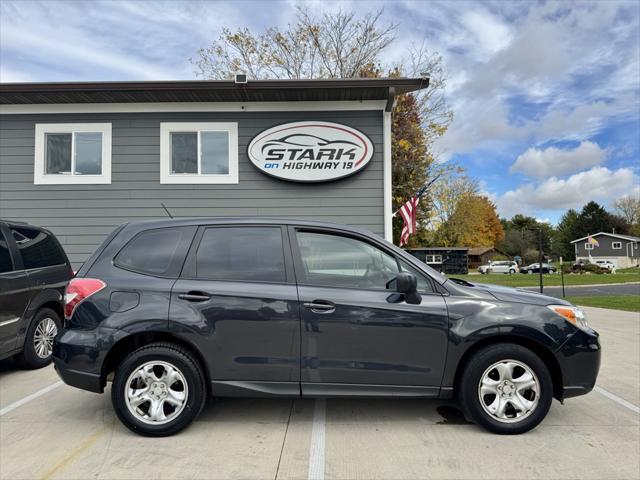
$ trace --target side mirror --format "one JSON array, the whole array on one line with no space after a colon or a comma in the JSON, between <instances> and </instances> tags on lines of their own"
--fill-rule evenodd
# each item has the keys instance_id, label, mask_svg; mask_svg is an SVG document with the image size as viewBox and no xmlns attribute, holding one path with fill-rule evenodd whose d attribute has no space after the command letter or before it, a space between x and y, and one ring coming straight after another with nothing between
<instances>
[{"instance_id":1,"label":"side mirror","mask_svg":"<svg viewBox=\"0 0 640 480\"><path fill-rule=\"evenodd\" d=\"M386 284L386 288L394 290L403 296L407 304L420 304L422 299L421 295L417 292L417 277L411 273L405 272L399 272L397 276ZM388 300L393 301L400 301L392 295Z\"/></svg>"}]
</instances>

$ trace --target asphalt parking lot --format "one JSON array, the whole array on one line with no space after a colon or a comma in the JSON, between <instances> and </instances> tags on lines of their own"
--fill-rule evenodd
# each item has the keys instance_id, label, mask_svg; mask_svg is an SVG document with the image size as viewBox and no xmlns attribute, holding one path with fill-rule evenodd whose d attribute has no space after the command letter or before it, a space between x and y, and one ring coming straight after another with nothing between
<instances>
[{"instance_id":1,"label":"asphalt parking lot","mask_svg":"<svg viewBox=\"0 0 640 480\"><path fill-rule=\"evenodd\" d=\"M224 399L210 402L196 423L178 436L159 439L142 438L129 432L115 418L108 395L97 395L61 385L52 367L36 371L18 371L11 362L0 362L0 479L78 479L271 478L295 479L522 478L640 478L640 314L587 308L590 322L601 334L604 358L595 392L565 402L564 407L555 401L547 418L535 431L516 437L496 436L466 422L454 405L440 401L410 400L334 400Z\"/></svg>"}]
</instances>

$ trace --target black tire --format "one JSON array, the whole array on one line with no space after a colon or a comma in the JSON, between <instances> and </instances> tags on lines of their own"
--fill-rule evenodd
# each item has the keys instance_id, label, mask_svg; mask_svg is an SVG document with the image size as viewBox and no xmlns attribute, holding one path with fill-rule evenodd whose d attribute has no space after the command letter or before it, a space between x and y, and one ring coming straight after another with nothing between
<instances>
[{"instance_id":1,"label":"black tire","mask_svg":"<svg viewBox=\"0 0 640 480\"><path fill-rule=\"evenodd\" d=\"M515 344L503 343L488 346L474 354L467 364L461 378L458 397L461 402L464 413L471 420L491 431L500 434L521 434L534 428L545 418L550 408L553 397L553 385L550 373L545 364L537 354L526 348ZM496 363L505 360L514 360L525 365L531 369L537 378L539 387L538 404L529 415L519 421L511 423L504 423L498 420L485 411L481 403L478 391L481 379L486 370Z\"/></svg>"},{"instance_id":2,"label":"black tire","mask_svg":"<svg viewBox=\"0 0 640 480\"><path fill-rule=\"evenodd\" d=\"M52 360L52 351L45 357L41 357L36 351L36 347L34 341L35 334L38 326L49 319L53 320L56 326L57 331L60 331L62 323L60 317L54 310L47 308L41 308L35 315L30 324L25 336L25 341L23 351L14 357L19 366L26 369L37 369L42 368L50 364Z\"/></svg>"},{"instance_id":3,"label":"black tire","mask_svg":"<svg viewBox=\"0 0 640 480\"><path fill-rule=\"evenodd\" d=\"M509 272L509 274L514 274L516 273L515 270L516 269L510 269Z\"/></svg>"},{"instance_id":4,"label":"black tire","mask_svg":"<svg viewBox=\"0 0 640 480\"><path fill-rule=\"evenodd\" d=\"M186 428L199 414L205 405L208 393L202 368L198 361L186 350L174 344L168 343L155 343L137 349L126 357L117 368L112 385L112 403L118 417L127 428L134 432L145 436L160 437L172 435ZM180 413L173 419L167 423L157 425L149 424L135 417L127 405L126 398L127 382L132 373L148 362L165 362L178 369L186 381L186 403Z\"/></svg>"}]
</instances>

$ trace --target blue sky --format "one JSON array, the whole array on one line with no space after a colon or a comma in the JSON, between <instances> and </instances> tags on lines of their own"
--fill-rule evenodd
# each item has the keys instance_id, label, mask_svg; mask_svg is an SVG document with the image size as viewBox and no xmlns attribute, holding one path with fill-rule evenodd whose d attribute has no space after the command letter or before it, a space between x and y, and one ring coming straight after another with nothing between
<instances>
[{"instance_id":1,"label":"blue sky","mask_svg":"<svg viewBox=\"0 0 640 480\"><path fill-rule=\"evenodd\" d=\"M561 2L311 1L306 3L318 13L342 8L359 12L384 7L383 19L400 23L398 38L382 55L391 64L413 44L424 44L444 57L448 74L446 96L456 118L437 148L442 161L456 161L465 167L497 205L502 216L524 213L555 222L567 208L579 208L591 198L608 206L622 195L640 195L640 1ZM223 27L246 27L258 31L273 24L283 27L294 19L296 1L268 2L166 2L144 1L72 2L2 1L0 5L0 82L38 81L188 79L196 77L188 59L217 36Z\"/></svg>"}]
</instances>

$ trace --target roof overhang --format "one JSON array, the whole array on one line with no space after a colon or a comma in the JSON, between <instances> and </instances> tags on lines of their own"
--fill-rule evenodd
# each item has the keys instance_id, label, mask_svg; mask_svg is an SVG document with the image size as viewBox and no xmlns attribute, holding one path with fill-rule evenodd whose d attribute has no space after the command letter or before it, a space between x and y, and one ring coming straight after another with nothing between
<instances>
[{"instance_id":1,"label":"roof overhang","mask_svg":"<svg viewBox=\"0 0 640 480\"><path fill-rule=\"evenodd\" d=\"M395 96L417 91L429 85L429 78L358 78L350 79L253 80L243 84L232 81L161 81L107 82L31 83L0 83L0 105L59 104L151 103L196 102L301 102L366 101L376 100L385 102L385 110L390 111L393 106Z\"/></svg>"},{"instance_id":2,"label":"roof overhang","mask_svg":"<svg viewBox=\"0 0 640 480\"><path fill-rule=\"evenodd\" d=\"M640 237L630 236L626 235L622 235L605 232L600 232L590 235L591 238L596 237L602 235L621 239L632 242L636 242L640 241ZM572 241L569 243L575 243L586 240L590 236L586 236Z\"/></svg>"}]
</instances>

